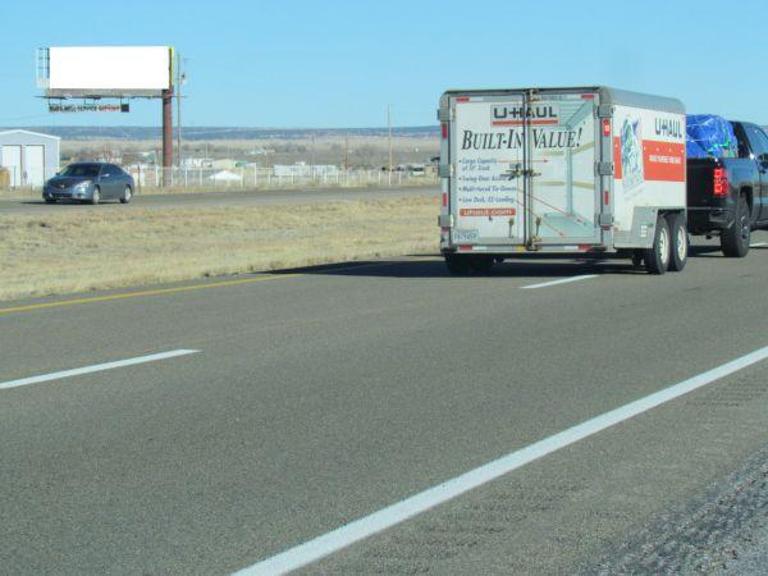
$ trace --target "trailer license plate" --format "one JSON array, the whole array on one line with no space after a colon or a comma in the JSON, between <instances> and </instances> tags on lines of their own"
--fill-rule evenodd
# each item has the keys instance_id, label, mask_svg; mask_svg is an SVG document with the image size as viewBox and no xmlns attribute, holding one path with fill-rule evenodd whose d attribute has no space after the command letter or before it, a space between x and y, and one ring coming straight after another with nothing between
<instances>
[{"instance_id":1,"label":"trailer license plate","mask_svg":"<svg viewBox=\"0 0 768 576\"><path fill-rule=\"evenodd\" d=\"M453 240L458 243L463 242L472 242L478 240L479 236L479 229L453 229Z\"/></svg>"}]
</instances>

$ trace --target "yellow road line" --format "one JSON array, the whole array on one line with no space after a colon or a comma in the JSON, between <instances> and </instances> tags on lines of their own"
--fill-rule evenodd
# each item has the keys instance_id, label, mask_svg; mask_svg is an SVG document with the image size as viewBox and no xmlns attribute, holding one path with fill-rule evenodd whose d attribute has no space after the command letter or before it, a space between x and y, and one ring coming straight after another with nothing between
<instances>
[{"instance_id":1,"label":"yellow road line","mask_svg":"<svg viewBox=\"0 0 768 576\"><path fill-rule=\"evenodd\" d=\"M301 274L286 274L280 275L259 276L254 278L249 278L208 283L169 288L164 288L99 296L81 298L69 300L50 302L26 305L8 308L0 308L0 315L52 308L65 307L93 303L144 297L172 294L200 290L234 286L272 280L293 278L301 276Z\"/></svg>"}]
</instances>

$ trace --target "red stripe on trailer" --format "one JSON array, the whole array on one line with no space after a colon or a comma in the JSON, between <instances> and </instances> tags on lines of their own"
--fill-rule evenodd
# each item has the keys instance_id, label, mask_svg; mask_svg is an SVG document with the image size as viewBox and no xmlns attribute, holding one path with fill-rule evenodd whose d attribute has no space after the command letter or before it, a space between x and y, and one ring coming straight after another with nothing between
<instances>
[{"instance_id":1,"label":"red stripe on trailer","mask_svg":"<svg viewBox=\"0 0 768 576\"><path fill-rule=\"evenodd\" d=\"M471 251L473 250L473 246L471 245L459 245L458 248L459 251Z\"/></svg>"},{"instance_id":2,"label":"red stripe on trailer","mask_svg":"<svg viewBox=\"0 0 768 576\"><path fill-rule=\"evenodd\" d=\"M614 174L614 178L618 180L622 179L622 171L621 148L621 143L619 137L613 137L613 152Z\"/></svg>"},{"instance_id":3,"label":"red stripe on trailer","mask_svg":"<svg viewBox=\"0 0 768 576\"><path fill-rule=\"evenodd\" d=\"M645 140L643 146L644 179L651 181L663 181L684 182L686 169L686 153L685 144L659 141Z\"/></svg>"},{"instance_id":4,"label":"red stripe on trailer","mask_svg":"<svg viewBox=\"0 0 768 576\"><path fill-rule=\"evenodd\" d=\"M582 94L581 97L582 99L587 100L592 100L596 97L595 96L594 94Z\"/></svg>"},{"instance_id":5,"label":"red stripe on trailer","mask_svg":"<svg viewBox=\"0 0 768 576\"><path fill-rule=\"evenodd\" d=\"M492 126L521 126L526 122L523 120L497 120L492 122ZM534 119L527 122L530 125L555 125L559 124L559 119Z\"/></svg>"}]
</instances>

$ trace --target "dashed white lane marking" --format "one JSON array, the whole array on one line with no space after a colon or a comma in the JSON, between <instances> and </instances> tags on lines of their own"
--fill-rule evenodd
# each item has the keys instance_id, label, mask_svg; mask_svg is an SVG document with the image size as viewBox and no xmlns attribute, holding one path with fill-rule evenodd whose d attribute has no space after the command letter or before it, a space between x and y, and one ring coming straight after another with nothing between
<instances>
[{"instance_id":1,"label":"dashed white lane marking","mask_svg":"<svg viewBox=\"0 0 768 576\"><path fill-rule=\"evenodd\" d=\"M768 358L768 346L725 364L579 424L491 462L376 512L237 572L234 576L252 576L281 575L296 570L345 548L352 544L392 527L509 473L525 465L659 406Z\"/></svg>"},{"instance_id":2,"label":"dashed white lane marking","mask_svg":"<svg viewBox=\"0 0 768 576\"><path fill-rule=\"evenodd\" d=\"M199 352L199 350L192 350L180 349L167 352L149 355L122 360L52 373L4 382L0 382L0 389L6 389L68 378L81 375L141 364L183 356Z\"/></svg>"},{"instance_id":3,"label":"dashed white lane marking","mask_svg":"<svg viewBox=\"0 0 768 576\"><path fill-rule=\"evenodd\" d=\"M768 242L756 242L758 243L754 243L750 244L751 249L752 248L759 247L763 247L768 245Z\"/></svg>"},{"instance_id":4,"label":"dashed white lane marking","mask_svg":"<svg viewBox=\"0 0 768 576\"><path fill-rule=\"evenodd\" d=\"M557 280L541 283L523 286L522 285L521 289L533 289L544 288L557 285L575 282L597 278L599 275L581 275Z\"/></svg>"}]
</instances>

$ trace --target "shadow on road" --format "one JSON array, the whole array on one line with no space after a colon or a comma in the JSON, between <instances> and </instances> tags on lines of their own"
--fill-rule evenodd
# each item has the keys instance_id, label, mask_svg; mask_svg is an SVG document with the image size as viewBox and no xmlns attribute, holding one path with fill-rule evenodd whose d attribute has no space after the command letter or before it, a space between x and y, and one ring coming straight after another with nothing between
<instances>
[{"instance_id":1,"label":"shadow on road","mask_svg":"<svg viewBox=\"0 0 768 576\"><path fill-rule=\"evenodd\" d=\"M568 259L538 255L520 255L511 260L496 264L488 273L468 276L450 276L443 260L438 256L412 255L405 260L360 261L282 270L273 274L293 274L298 273L312 275L375 277L390 278L446 278L451 277L456 279L484 277L509 277L562 278L585 274L646 274L644 268L635 268L629 260L620 259L590 258Z\"/></svg>"},{"instance_id":2,"label":"shadow on road","mask_svg":"<svg viewBox=\"0 0 768 576\"><path fill-rule=\"evenodd\" d=\"M469 278L481 276L488 277L509 277L562 278L585 274L618 275L643 275L647 273L643 266L635 267L629 259L595 255L582 255L575 259L556 254L519 254L504 262L494 265L489 273L465 276ZM273 272L275 274L295 274L397 278L434 278L451 277L442 258L436 254L412 254L403 259L355 261L282 270ZM689 256L693 258L724 258L718 244L710 246L691 246ZM768 244L764 247L753 247L752 250L768 249ZM462 279L461 275L453 278Z\"/></svg>"}]
</instances>

